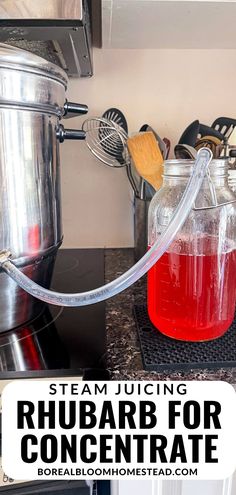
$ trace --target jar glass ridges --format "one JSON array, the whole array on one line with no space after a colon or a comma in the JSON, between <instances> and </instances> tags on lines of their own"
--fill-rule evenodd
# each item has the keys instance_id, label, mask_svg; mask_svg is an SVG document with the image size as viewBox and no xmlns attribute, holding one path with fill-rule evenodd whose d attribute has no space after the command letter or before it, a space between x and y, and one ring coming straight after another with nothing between
<instances>
[{"instance_id":1,"label":"jar glass ridges","mask_svg":"<svg viewBox=\"0 0 236 495\"><path fill-rule=\"evenodd\" d=\"M197 200L188 218L167 251L148 273L148 310L151 321L158 330L169 337L182 340L199 341L214 339L224 334L230 326L234 317L236 289L236 197L228 184L227 160L213 160L209 168L210 180L205 179ZM165 163L164 172L163 186L156 194L151 203L149 213L149 246L153 245L155 240L169 222L184 191L188 180L193 162L172 160Z\"/></svg>"}]
</instances>

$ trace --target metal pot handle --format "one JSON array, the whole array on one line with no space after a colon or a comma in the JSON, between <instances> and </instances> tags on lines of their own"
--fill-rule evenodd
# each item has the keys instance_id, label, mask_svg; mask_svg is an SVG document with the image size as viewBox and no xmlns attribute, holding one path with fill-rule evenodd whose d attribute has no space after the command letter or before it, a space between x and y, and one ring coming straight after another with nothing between
<instances>
[{"instance_id":1,"label":"metal pot handle","mask_svg":"<svg viewBox=\"0 0 236 495\"><path fill-rule=\"evenodd\" d=\"M86 105L77 103L69 102L66 99L64 106L64 111L63 118L67 118L65 119L71 118L76 116L81 115L87 114L88 110L88 106Z\"/></svg>"},{"instance_id":2,"label":"metal pot handle","mask_svg":"<svg viewBox=\"0 0 236 495\"><path fill-rule=\"evenodd\" d=\"M86 137L86 132L82 130L69 129L65 129L63 125L61 124L60 123L56 129L56 136L60 143L63 143L65 139L66 140L84 140Z\"/></svg>"},{"instance_id":3,"label":"metal pot handle","mask_svg":"<svg viewBox=\"0 0 236 495\"><path fill-rule=\"evenodd\" d=\"M65 139L66 140L84 140L86 137L86 133L82 130L69 129L65 129L63 125L59 124L56 129L56 135L60 143L63 143ZM88 106L86 105L77 103L69 102L66 99L64 106L64 111L63 118L70 118L75 116L82 115L86 114L88 111Z\"/></svg>"}]
</instances>

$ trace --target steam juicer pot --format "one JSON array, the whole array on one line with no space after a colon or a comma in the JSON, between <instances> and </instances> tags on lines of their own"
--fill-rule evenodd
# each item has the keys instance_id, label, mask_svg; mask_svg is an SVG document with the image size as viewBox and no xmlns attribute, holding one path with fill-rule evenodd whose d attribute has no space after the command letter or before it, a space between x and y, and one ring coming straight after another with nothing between
<instances>
[{"instance_id":1,"label":"steam juicer pot","mask_svg":"<svg viewBox=\"0 0 236 495\"><path fill-rule=\"evenodd\" d=\"M57 251L62 241L60 174L59 145L65 138L74 139L83 139L83 131L65 131L59 120L70 111L70 104L64 99L67 86L67 76L62 69L28 52L0 43L0 182L1 186L0 203L0 250L9 249L14 263L23 273L42 286L49 288L51 281ZM1 270L0 275L0 332L9 330L37 317L42 312L44 304L24 291ZM86 113L88 107L74 104L71 107L73 113Z\"/></svg>"}]
</instances>

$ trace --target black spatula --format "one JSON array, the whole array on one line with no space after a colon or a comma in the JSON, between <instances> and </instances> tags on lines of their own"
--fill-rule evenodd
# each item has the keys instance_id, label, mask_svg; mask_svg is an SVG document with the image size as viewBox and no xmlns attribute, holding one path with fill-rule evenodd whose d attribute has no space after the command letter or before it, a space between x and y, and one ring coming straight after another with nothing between
<instances>
[{"instance_id":1,"label":"black spatula","mask_svg":"<svg viewBox=\"0 0 236 495\"><path fill-rule=\"evenodd\" d=\"M213 123L211 127L217 130L227 138L229 138L229 137L236 125L236 119L224 117L218 117Z\"/></svg>"},{"instance_id":2,"label":"black spatula","mask_svg":"<svg viewBox=\"0 0 236 495\"><path fill-rule=\"evenodd\" d=\"M199 128L200 124L198 120L195 120L187 127L181 136L179 140L179 144L185 144L194 147L199 133Z\"/></svg>"}]
</instances>

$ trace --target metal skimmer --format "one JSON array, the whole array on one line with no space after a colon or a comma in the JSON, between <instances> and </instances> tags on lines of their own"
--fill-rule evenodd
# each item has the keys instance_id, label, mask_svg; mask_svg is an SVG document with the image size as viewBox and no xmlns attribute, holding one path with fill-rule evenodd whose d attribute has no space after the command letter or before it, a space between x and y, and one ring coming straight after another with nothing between
<instances>
[{"instance_id":1,"label":"metal skimmer","mask_svg":"<svg viewBox=\"0 0 236 495\"><path fill-rule=\"evenodd\" d=\"M82 128L86 133L86 143L90 151L103 163L111 167L117 168L126 167L127 175L135 196L138 196L138 191L131 169L131 162L127 147L128 134L121 126L114 121L101 117L95 117L84 121Z\"/></svg>"}]
</instances>

